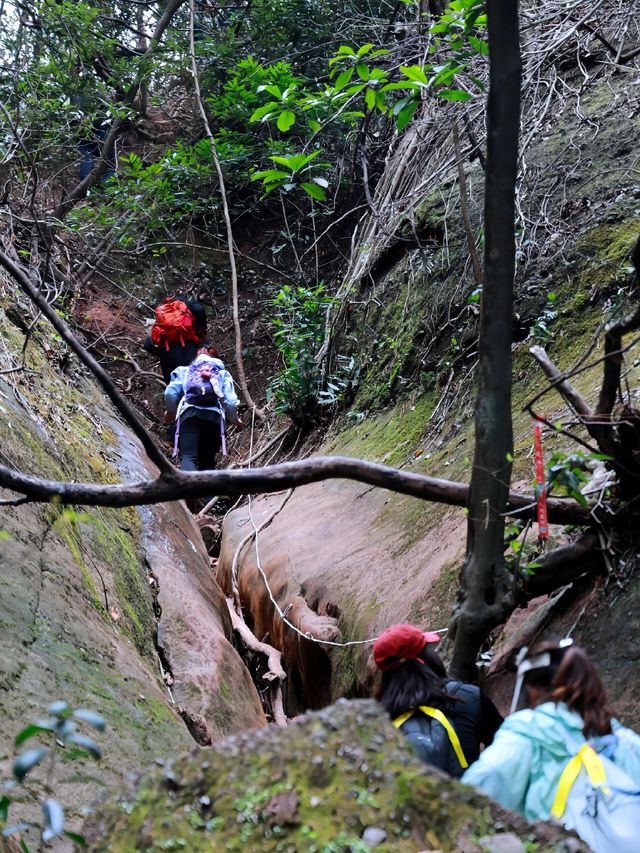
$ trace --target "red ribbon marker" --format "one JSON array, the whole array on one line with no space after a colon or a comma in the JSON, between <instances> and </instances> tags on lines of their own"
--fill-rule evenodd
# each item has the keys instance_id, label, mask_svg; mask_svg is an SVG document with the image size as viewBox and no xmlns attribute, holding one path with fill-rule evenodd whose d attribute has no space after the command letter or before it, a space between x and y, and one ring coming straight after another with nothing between
<instances>
[{"instance_id":1,"label":"red ribbon marker","mask_svg":"<svg viewBox=\"0 0 640 853\"><path fill-rule=\"evenodd\" d=\"M537 507L538 538L546 541L549 537L547 507L546 481L541 436L542 422L536 420L534 428L534 450L536 479Z\"/></svg>"}]
</instances>

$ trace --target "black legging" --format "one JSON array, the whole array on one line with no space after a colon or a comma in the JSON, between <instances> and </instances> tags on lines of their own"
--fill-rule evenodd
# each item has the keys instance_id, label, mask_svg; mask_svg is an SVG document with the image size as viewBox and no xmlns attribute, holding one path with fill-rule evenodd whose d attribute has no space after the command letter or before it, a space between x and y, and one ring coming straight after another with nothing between
<instances>
[{"instance_id":1,"label":"black legging","mask_svg":"<svg viewBox=\"0 0 640 853\"><path fill-rule=\"evenodd\" d=\"M181 418L178 445L181 455L180 469L186 471L197 471L211 470L215 469L216 455L221 447L220 421L216 420L204 419L195 414L189 414L189 416Z\"/></svg>"}]
</instances>

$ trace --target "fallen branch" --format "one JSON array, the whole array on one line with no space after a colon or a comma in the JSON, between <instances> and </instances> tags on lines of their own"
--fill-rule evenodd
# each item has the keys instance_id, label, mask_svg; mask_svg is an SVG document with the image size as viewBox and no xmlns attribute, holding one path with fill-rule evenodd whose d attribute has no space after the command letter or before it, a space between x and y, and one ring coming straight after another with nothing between
<instances>
[{"instance_id":1,"label":"fallen branch","mask_svg":"<svg viewBox=\"0 0 640 853\"><path fill-rule=\"evenodd\" d=\"M111 401L142 444L151 461L156 464L166 478L170 478L174 468L157 446L152 436L120 391L116 387L108 373L80 342L62 318L35 285L23 267L13 261L4 251L0 250L0 265L6 269L23 291L37 307L83 364L92 372Z\"/></svg>"},{"instance_id":2,"label":"fallen branch","mask_svg":"<svg viewBox=\"0 0 640 853\"><path fill-rule=\"evenodd\" d=\"M585 421L593 416L593 410L582 396L568 380L564 374L552 363L543 347L539 346L532 346L529 351L541 367L546 376L549 378L553 386L569 404L580 417L585 419Z\"/></svg>"},{"instance_id":3,"label":"fallen branch","mask_svg":"<svg viewBox=\"0 0 640 853\"><path fill-rule=\"evenodd\" d=\"M287 675L282 666L282 654L272 646L258 640L246 624L243 618L238 614L232 598L226 598L228 608L233 628L240 636L245 644L250 650L263 655L267 658L268 671L262 675L263 679L270 683L271 693L271 704L275 723L280 726L286 726L288 722L283 707L281 686Z\"/></svg>"},{"instance_id":4,"label":"fallen branch","mask_svg":"<svg viewBox=\"0 0 640 853\"><path fill-rule=\"evenodd\" d=\"M286 435L290 428L290 425L288 425L269 441L265 446L258 450L243 461L236 463L236 467L242 468L252 464L256 460L263 456L267 451Z\"/></svg>"},{"instance_id":5,"label":"fallen branch","mask_svg":"<svg viewBox=\"0 0 640 853\"><path fill-rule=\"evenodd\" d=\"M597 559L601 560L598 537L594 532L587 532L573 543L556 548L535 561L538 565L533 575L526 582L526 592L527 598L532 598L542 595L551 593L559 587L569 583L585 572L585 565L587 560L593 560L595 554Z\"/></svg>"},{"instance_id":6,"label":"fallen branch","mask_svg":"<svg viewBox=\"0 0 640 853\"><path fill-rule=\"evenodd\" d=\"M56 502L69 504L119 507L150 504L215 494L239 495L277 492L329 479L349 479L429 501L455 506L466 506L469 488L466 484L430 477L348 457L330 456L313 458L247 470L222 470L202 472L185 472L172 468L155 479L119 485L106 485L53 481L23 474L0 464L0 486L25 496L34 502ZM548 502L549 521L553 523L587 525L591 523L590 511L570 499L550 498ZM537 503L533 496L510 492L505 513L526 519L535 516Z\"/></svg>"}]
</instances>

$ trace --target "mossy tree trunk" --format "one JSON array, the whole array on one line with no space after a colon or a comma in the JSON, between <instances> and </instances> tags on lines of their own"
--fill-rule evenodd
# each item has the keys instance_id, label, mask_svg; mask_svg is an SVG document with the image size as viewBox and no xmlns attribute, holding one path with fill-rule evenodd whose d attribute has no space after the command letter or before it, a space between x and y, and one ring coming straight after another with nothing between
<instances>
[{"instance_id":1,"label":"mossy tree trunk","mask_svg":"<svg viewBox=\"0 0 640 853\"><path fill-rule=\"evenodd\" d=\"M467 552L461 575L460 591L451 626L452 653L451 670L456 677L474 679L476 655L488 632L512 609L513 584L504 559L504 520L512 468L511 366L513 286L515 267L515 194L520 114L521 58L520 54L517 0L487 0L489 45L490 81L487 111L487 154L485 188L485 271L480 318L478 383L475 410L475 448L468 506Z\"/></svg>"}]
</instances>

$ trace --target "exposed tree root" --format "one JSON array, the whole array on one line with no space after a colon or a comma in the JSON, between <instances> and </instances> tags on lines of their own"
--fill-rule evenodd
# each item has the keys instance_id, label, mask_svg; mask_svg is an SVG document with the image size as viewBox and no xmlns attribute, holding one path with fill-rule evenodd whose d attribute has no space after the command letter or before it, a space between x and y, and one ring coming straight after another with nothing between
<instances>
[{"instance_id":1,"label":"exposed tree root","mask_svg":"<svg viewBox=\"0 0 640 853\"><path fill-rule=\"evenodd\" d=\"M238 633L247 647L252 651L264 655L267 659L268 671L262 676L270 685L270 701L274 722L280 726L285 726L289 723L283 708L282 685L286 677L286 673L282 666L282 654L272 646L258 640L237 611L232 598L227 597L226 600L233 627Z\"/></svg>"}]
</instances>

